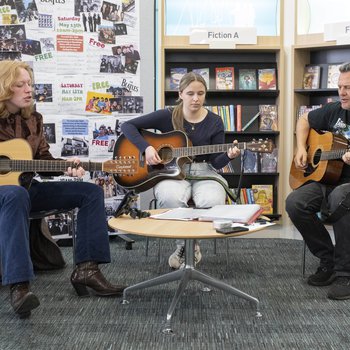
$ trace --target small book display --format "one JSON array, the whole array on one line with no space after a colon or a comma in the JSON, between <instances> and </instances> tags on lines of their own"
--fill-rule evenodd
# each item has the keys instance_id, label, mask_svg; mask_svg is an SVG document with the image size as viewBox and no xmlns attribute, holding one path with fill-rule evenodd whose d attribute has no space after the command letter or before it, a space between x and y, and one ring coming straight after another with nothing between
<instances>
[{"instance_id":1,"label":"small book display","mask_svg":"<svg viewBox=\"0 0 350 350\"><path fill-rule=\"evenodd\" d=\"M233 90L234 88L234 68L232 67L217 67L215 68L216 78L216 89L219 90Z\"/></svg>"},{"instance_id":2,"label":"small book display","mask_svg":"<svg viewBox=\"0 0 350 350\"><path fill-rule=\"evenodd\" d=\"M260 156L260 171L263 173L276 173L277 171L278 157L278 149L276 148L275 147L271 153L261 153Z\"/></svg>"},{"instance_id":3,"label":"small book display","mask_svg":"<svg viewBox=\"0 0 350 350\"><path fill-rule=\"evenodd\" d=\"M338 81L340 72L339 71L339 67L342 65L340 64L332 64L328 65L328 71L327 84L327 88L338 88Z\"/></svg>"},{"instance_id":4,"label":"small book display","mask_svg":"<svg viewBox=\"0 0 350 350\"><path fill-rule=\"evenodd\" d=\"M320 104L318 105L312 105L308 106L306 105L302 105L298 107L297 115L297 119L299 119L302 115L311 111L315 109L321 108L323 106Z\"/></svg>"},{"instance_id":5,"label":"small book display","mask_svg":"<svg viewBox=\"0 0 350 350\"><path fill-rule=\"evenodd\" d=\"M256 74L256 70L254 69L239 69L239 89L242 90L256 90L257 88Z\"/></svg>"},{"instance_id":6,"label":"small book display","mask_svg":"<svg viewBox=\"0 0 350 350\"><path fill-rule=\"evenodd\" d=\"M244 152L241 152L241 160L243 163L243 169L244 173L257 173L258 171L258 154L257 152L253 152L249 150L244 150Z\"/></svg>"},{"instance_id":7,"label":"small book display","mask_svg":"<svg viewBox=\"0 0 350 350\"><path fill-rule=\"evenodd\" d=\"M170 71L170 90L177 90L179 86L179 84L182 78L187 72L187 68L183 68L179 67L177 68L171 68Z\"/></svg>"},{"instance_id":8,"label":"small book display","mask_svg":"<svg viewBox=\"0 0 350 350\"><path fill-rule=\"evenodd\" d=\"M304 69L303 84L303 89L319 89L320 85L320 77L321 67L317 65L306 65Z\"/></svg>"},{"instance_id":9,"label":"small book display","mask_svg":"<svg viewBox=\"0 0 350 350\"><path fill-rule=\"evenodd\" d=\"M255 203L259 205L263 208L263 214L273 214L273 186L269 184L253 184L251 187L253 191Z\"/></svg>"},{"instance_id":10,"label":"small book display","mask_svg":"<svg viewBox=\"0 0 350 350\"><path fill-rule=\"evenodd\" d=\"M275 105L259 105L260 119L259 130L266 130L277 131L278 129L278 115L277 106Z\"/></svg>"},{"instance_id":11,"label":"small book display","mask_svg":"<svg viewBox=\"0 0 350 350\"><path fill-rule=\"evenodd\" d=\"M197 68L192 70L193 72L198 74L202 76L206 83L207 89L211 88L210 87L210 79L209 68Z\"/></svg>"},{"instance_id":12,"label":"small book display","mask_svg":"<svg viewBox=\"0 0 350 350\"><path fill-rule=\"evenodd\" d=\"M277 88L276 69L274 68L270 68L266 69L258 69L258 86L259 90L276 90Z\"/></svg>"}]
</instances>

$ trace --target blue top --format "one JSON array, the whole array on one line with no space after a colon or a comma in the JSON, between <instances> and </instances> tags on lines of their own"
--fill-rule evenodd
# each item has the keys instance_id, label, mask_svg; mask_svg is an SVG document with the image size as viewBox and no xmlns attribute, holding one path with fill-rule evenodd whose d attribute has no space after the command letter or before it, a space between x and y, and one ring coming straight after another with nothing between
<instances>
[{"instance_id":1,"label":"blue top","mask_svg":"<svg viewBox=\"0 0 350 350\"><path fill-rule=\"evenodd\" d=\"M168 109L162 109L122 123L121 129L125 136L143 153L149 144L141 135L137 130L144 129L157 129L163 133L167 132L174 131L172 123L172 111ZM224 127L221 117L209 111L206 116L200 123L190 123L184 120L184 129L193 146L224 144ZM211 163L214 168L219 169L223 167L231 160L226 153L219 153L196 156L194 161L199 162L205 161Z\"/></svg>"}]
</instances>

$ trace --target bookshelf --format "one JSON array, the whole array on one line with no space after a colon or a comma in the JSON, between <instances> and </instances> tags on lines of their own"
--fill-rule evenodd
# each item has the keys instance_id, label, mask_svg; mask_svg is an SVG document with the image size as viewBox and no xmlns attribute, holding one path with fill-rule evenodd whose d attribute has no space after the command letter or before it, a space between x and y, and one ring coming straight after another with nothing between
<instances>
[{"instance_id":1,"label":"bookshelf","mask_svg":"<svg viewBox=\"0 0 350 350\"><path fill-rule=\"evenodd\" d=\"M323 43L308 45L305 44L293 46L292 55L292 60L294 69L292 74L293 84L292 111L292 115L294 119L294 127L296 123L299 107L303 105L309 106L312 105L322 105L326 103L330 100L338 99L338 90L335 88L327 88L328 68L328 64L336 64L346 62L349 60L350 54L350 45L338 46L331 42L329 43ZM317 65L321 66L320 88L316 89L303 89L302 87L304 67L309 64Z\"/></svg>"},{"instance_id":2,"label":"bookshelf","mask_svg":"<svg viewBox=\"0 0 350 350\"><path fill-rule=\"evenodd\" d=\"M162 67L163 75L161 94L160 98L162 106L174 105L178 96L177 90L170 89L170 77L172 68L185 68L189 71L200 68L209 68L209 86L206 98L206 106L242 105L242 128L246 125L259 110L259 105L277 105L279 131L259 131L259 117L244 131L226 131L225 142L229 143L236 139L240 142L250 141L254 139L271 139L278 149L280 155L282 146L280 142L283 120L281 111L283 110L281 94L279 87L283 85L283 73L281 77L283 56L281 59L280 45L264 45L260 46L252 45L248 47L232 49L214 49L194 47L188 44L187 39L183 38L182 45L170 44L170 38L165 39L168 46L164 45L162 49ZM268 69L275 68L277 83L276 90L243 90L239 89L239 69L256 70L258 78L258 69ZM283 205L279 181L279 170L273 173L262 173L259 169L257 173L244 173L241 182L242 187L249 187L253 184L271 184L273 188L273 214L268 215L274 219L279 219L281 215L280 205ZM215 71L217 67L234 67L234 90L216 90L216 76ZM222 173L231 188L237 188L240 179L241 159L236 159L232 161L234 172ZM174 36L174 41L179 43L179 38ZM278 168L281 166L278 161Z\"/></svg>"}]
</instances>

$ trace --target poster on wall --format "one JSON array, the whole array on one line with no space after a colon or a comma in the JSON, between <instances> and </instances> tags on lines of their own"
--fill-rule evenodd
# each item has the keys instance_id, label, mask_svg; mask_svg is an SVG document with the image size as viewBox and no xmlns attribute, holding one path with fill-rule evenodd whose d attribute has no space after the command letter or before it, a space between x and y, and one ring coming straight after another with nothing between
<instances>
[{"instance_id":1,"label":"poster on wall","mask_svg":"<svg viewBox=\"0 0 350 350\"><path fill-rule=\"evenodd\" d=\"M115 143L121 132L120 127L122 123L143 113L143 98L140 94L140 74L142 51L140 53L139 0L52 0L0 0L0 60L21 60L29 63L33 69L34 74L33 95L37 111L43 115L44 123L44 134L54 157L65 158L78 157L85 161L89 160L101 162L112 158ZM106 217L119 203L126 191L116 185L111 175L102 172L83 179L103 187L106 200ZM60 225L54 220L51 226L56 228Z\"/></svg>"}]
</instances>

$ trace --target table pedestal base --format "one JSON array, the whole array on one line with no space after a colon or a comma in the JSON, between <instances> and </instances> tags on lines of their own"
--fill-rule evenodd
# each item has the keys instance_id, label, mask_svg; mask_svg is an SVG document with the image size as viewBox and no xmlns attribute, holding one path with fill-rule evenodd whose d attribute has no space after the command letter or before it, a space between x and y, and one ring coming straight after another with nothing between
<instances>
[{"instance_id":1,"label":"table pedestal base","mask_svg":"<svg viewBox=\"0 0 350 350\"><path fill-rule=\"evenodd\" d=\"M162 284L168 283L173 281L180 280L180 282L172 301L167 313L166 322L162 332L166 334L172 334L171 322L173 313L177 304L187 285L190 280L196 280L202 282L207 285L215 287L236 296L252 302L256 305L256 316L261 318L261 314L259 310L259 300L252 296L219 280L214 278L195 269L194 262L194 239L187 239L185 242L185 268L174 271L128 287L123 291L123 304L127 304L129 303L126 298L126 294L131 291L138 290Z\"/></svg>"}]
</instances>

